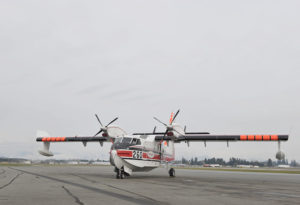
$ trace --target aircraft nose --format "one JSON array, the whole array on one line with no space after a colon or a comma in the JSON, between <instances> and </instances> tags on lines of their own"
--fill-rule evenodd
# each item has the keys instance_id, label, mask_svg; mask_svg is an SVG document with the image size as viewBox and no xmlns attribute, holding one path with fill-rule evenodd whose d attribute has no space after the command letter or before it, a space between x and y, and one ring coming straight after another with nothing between
<instances>
[{"instance_id":1,"label":"aircraft nose","mask_svg":"<svg viewBox=\"0 0 300 205\"><path fill-rule=\"evenodd\" d=\"M117 153L116 154L116 150L112 150L110 153L110 162L112 166L115 166L114 159Z\"/></svg>"}]
</instances>

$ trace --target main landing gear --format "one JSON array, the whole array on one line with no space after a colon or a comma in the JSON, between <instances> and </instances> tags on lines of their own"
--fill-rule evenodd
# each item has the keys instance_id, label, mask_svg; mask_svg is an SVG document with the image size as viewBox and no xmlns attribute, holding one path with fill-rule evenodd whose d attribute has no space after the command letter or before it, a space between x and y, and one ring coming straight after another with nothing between
<instances>
[{"instance_id":1,"label":"main landing gear","mask_svg":"<svg viewBox=\"0 0 300 205\"><path fill-rule=\"evenodd\" d=\"M123 166L121 169L119 169L115 167L116 177L116 179L124 179L125 178L125 174Z\"/></svg>"},{"instance_id":2,"label":"main landing gear","mask_svg":"<svg viewBox=\"0 0 300 205\"><path fill-rule=\"evenodd\" d=\"M171 177L175 177L175 169L174 168L170 168L169 171L169 176Z\"/></svg>"}]
</instances>

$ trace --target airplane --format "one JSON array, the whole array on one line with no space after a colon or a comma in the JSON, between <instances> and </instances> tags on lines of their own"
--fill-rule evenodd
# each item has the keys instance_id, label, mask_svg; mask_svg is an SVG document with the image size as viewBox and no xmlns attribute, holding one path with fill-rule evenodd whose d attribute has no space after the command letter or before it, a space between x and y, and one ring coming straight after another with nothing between
<instances>
[{"instance_id":1,"label":"airplane","mask_svg":"<svg viewBox=\"0 0 300 205\"><path fill-rule=\"evenodd\" d=\"M82 142L85 147L88 142L98 142L102 148L104 142L108 142L112 143L110 151L110 162L114 169L117 179L122 179L133 174L133 172L138 172L149 171L159 167L162 163L166 163L168 172L170 177L175 177L175 168L167 166L175 159L175 151L174 144L184 142L189 146L189 142L204 142L205 147L207 142L217 142L222 141L227 142L227 147L231 141L241 141L246 142L250 141L261 142L267 142L278 141L278 151L275 156L279 160L285 159L285 155L280 148L280 142L288 140L289 135L278 135L272 134L256 135L212 135L208 132L187 132L185 128L174 122L180 111L179 109L174 116L172 112L168 124L163 122L154 116L154 119L165 126L166 130L163 132L156 132L156 128L155 126L153 132L147 133L135 133L128 135L121 127L110 125L113 123L119 118L117 117L110 122L104 127L97 114L95 115L100 125L100 130L93 136L57 137L53 137L45 136L36 138L36 141L43 142L43 149L39 150L39 154L49 157L54 155L49 149L50 147L50 143L67 142ZM102 133L101 137L97 136Z\"/></svg>"}]
</instances>

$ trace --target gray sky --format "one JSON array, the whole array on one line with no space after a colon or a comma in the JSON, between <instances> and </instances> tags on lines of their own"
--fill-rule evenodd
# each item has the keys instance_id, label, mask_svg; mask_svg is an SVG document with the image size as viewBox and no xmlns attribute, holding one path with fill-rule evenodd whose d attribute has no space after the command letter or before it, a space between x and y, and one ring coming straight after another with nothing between
<instances>
[{"instance_id":1,"label":"gray sky","mask_svg":"<svg viewBox=\"0 0 300 205\"><path fill-rule=\"evenodd\" d=\"M107 1L60 1L0 1L0 156L16 157L45 158L37 154L37 149L43 145L35 142L36 130L44 130L55 136L93 135L100 129L93 113L98 113L102 121L107 122L117 116L121 117L117 123L129 133L151 131L157 123L152 119L153 115L168 122L170 112L182 109L176 121L187 126L188 131L209 131L214 134L291 134L289 142L282 144L288 160L295 159L300 161L300 98L299 94L300 60L300 1L294 1ZM231 143L229 150L224 143L209 143L206 149L202 143L193 143L189 150L185 144L177 145L177 157L186 156L234 157L263 160L269 158L275 159L277 143ZM109 144L100 150L99 145L90 143L87 148L79 144L59 144L51 145L52 152L57 153L57 158L81 157L86 158L104 158L108 156Z\"/></svg>"}]
</instances>

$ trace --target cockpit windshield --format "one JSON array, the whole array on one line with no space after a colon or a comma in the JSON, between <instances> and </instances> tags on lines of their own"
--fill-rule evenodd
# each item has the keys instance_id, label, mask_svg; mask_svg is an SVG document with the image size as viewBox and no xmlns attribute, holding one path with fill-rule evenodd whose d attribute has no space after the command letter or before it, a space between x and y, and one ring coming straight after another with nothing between
<instances>
[{"instance_id":1,"label":"cockpit windshield","mask_svg":"<svg viewBox=\"0 0 300 205\"><path fill-rule=\"evenodd\" d=\"M112 149L130 149L130 146L139 145L141 145L141 140L137 138L125 137L121 137L117 138L112 146L111 150Z\"/></svg>"}]
</instances>

